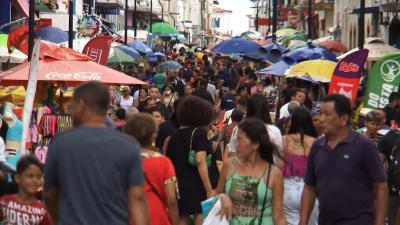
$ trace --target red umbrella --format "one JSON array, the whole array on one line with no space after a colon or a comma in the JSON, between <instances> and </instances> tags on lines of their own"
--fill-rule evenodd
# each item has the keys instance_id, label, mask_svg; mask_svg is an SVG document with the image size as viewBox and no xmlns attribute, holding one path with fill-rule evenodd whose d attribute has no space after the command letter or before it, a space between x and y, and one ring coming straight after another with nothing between
<instances>
[{"instance_id":1,"label":"red umbrella","mask_svg":"<svg viewBox=\"0 0 400 225\"><path fill-rule=\"evenodd\" d=\"M28 55L28 37L29 29L27 25L18 28L10 32L9 36L8 37L8 47L10 48L13 46L20 51L27 55ZM58 45L54 44L54 43L42 40L40 42L40 58L42 59L44 58L44 54L46 51L53 50L59 48ZM35 30L36 30L40 29L36 25Z\"/></svg>"},{"instance_id":2,"label":"red umbrella","mask_svg":"<svg viewBox=\"0 0 400 225\"><path fill-rule=\"evenodd\" d=\"M68 48L60 48L58 49L46 52L44 59L39 61L38 81L63 82L67 83L69 85L76 85L83 82L92 81L97 81L109 84L146 84L146 83L117 71L93 62L92 62L88 56L76 52ZM30 65L30 63L28 62L8 70L0 74L0 84L5 85L23 85L27 83Z\"/></svg>"},{"instance_id":3,"label":"red umbrella","mask_svg":"<svg viewBox=\"0 0 400 225\"><path fill-rule=\"evenodd\" d=\"M344 52L348 51L347 47L343 44L340 42L332 40L327 40L320 43L318 44L324 47L333 52Z\"/></svg>"}]
</instances>

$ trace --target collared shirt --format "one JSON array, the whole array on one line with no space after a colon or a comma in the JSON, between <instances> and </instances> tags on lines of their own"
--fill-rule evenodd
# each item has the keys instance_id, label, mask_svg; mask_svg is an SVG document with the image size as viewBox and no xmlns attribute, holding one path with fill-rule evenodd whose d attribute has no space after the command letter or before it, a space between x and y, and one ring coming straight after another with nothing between
<instances>
[{"instance_id":1,"label":"collared shirt","mask_svg":"<svg viewBox=\"0 0 400 225\"><path fill-rule=\"evenodd\" d=\"M317 197L319 201L319 224L328 225L370 225L374 224L374 212L375 208L373 188L374 183L386 181L386 176L383 168L383 164L379 158L377 149L374 143L369 139L354 131L350 130L347 136L332 149L328 146L326 137L319 138L313 145L310 151L307 170L305 178L305 183L316 188Z\"/></svg>"}]
</instances>

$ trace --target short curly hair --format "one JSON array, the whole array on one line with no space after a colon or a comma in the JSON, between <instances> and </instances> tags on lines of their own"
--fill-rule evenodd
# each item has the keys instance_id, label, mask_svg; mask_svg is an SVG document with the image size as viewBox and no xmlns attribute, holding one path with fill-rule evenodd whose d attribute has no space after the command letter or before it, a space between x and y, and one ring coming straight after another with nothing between
<instances>
[{"instance_id":1,"label":"short curly hair","mask_svg":"<svg viewBox=\"0 0 400 225\"><path fill-rule=\"evenodd\" d=\"M147 113L138 113L129 117L124 127L124 132L129 135L133 137L139 142L142 147L150 147L153 143L155 136L155 135L158 131L158 128L154 120L153 116Z\"/></svg>"},{"instance_id":2,"label":"short curly hair","mask_svg":"<svg viewBox=\"0 0 400 225\"><path fill-rule=\"evenodd\" d=\"M211 103L199 97L195 96L189 96L185 97L179 105L177 111L177 113L179 124L186 126L200 127L210 125L213 120L215 115L215 111Z\"/></svg>"}]
</instances>

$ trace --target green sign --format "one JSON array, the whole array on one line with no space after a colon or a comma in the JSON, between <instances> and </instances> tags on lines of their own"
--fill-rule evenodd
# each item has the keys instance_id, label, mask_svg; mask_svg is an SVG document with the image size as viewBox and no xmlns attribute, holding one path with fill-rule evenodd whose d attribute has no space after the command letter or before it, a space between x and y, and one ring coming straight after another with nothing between
<instances>
[{"instance_id":1,"label":"green sign","mask_svg":"<svg viewBox=\"0 0 400 225\"><path fill-rule=\"evenodd\" d=\"M367 83L365 99L365 107L370 109L383 108L389 103L389 97L392 92L397 92L399 88L400 82L400 54L393 54L385 57L379 61L375 63L370 72Z\"/></svg>"}]
</instances>

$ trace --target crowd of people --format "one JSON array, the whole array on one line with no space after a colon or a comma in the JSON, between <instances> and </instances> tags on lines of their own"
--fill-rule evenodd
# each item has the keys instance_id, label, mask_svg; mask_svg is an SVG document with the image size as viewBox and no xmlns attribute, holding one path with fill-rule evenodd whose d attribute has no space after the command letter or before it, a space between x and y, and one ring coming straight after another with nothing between
<instances>
[{"instance_id":1,"label":"crowd of people","mask_svg":"<svg viewBox=\"0 0 400 225\"><path fill-rule=\"evenodd\" d=\"M19 189L18 193L0 198L1 217L4 224L77 224L200 225L203 220L201 201L218 196L221 202L220 216L227 218L232 225L272 224L279 225L361 225L400 225L400 217L396 215L399 208L400 170L397 164L400 133L396 126L400 104L400 94L392 93L389 105L383 109L376 109L364 114L358 110L361 101L354 105L344 96L336 94L323 96L315 103L320 90L305 82L290 80L284 84L274 77L260 77L255 75L256 67L240 60L222 61L206 55L196 58L192 54L183 59L176 55L176 60L182 62L183 68L179 70L157 71L155 64L146 71L142 67L135 76L149 84L110 88L98 82L88 82L75 89L71 105L74 128L51 139L45 167L32 156L22 157L18 164L15 179ZM44 175L43 204L36 199Z\"/></svg>"}]
</instances>

